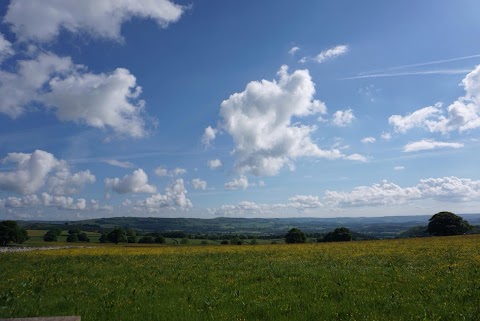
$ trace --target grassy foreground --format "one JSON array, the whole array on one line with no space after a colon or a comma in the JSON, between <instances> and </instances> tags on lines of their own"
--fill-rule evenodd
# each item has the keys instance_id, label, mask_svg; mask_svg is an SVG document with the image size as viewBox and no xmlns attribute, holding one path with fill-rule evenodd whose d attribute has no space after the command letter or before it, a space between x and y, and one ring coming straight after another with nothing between
<instances>
[{"instance_id":1,"label":"grassy foreground","mask_svg":"<svg viewBox=\"0 0 480 321\"><path fill-rule=\"evenodd\" d=\"M457 237L292 245L222 246L181 246L133 247L115 246L15 253L0 253L0 318L17 317L80 315L84 321L101 320L313 320L478 320L480 313L480 236L463 236Z\"/></svg>"}]
</instances>

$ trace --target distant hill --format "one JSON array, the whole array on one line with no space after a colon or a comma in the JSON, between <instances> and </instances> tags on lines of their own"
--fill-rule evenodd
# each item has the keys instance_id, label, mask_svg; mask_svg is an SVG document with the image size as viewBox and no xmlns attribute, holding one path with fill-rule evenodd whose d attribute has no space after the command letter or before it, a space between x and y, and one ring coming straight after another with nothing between
<instances>
[{"instance_id":1,"label":"distant hill","mask_svg":"<svg viewBox=\"0 0 480 321\"><path fill-rule=\"evenodd\" d=\"M145 232L183 231L187 233L198 234L239 234L262 235L281 235L293 227L297 227L307 233L326 233L338 227L343 226L362 234L380 238L392 238L414 227L427 225L430 215L413 216L366 217L322 218L312 218L308 217L296 218L231 218L221 217L210 219L188 218L161 218L125 217L103 218L75 221L20 221L19 224L28 229L48 229L52 227L61 225L64 229L76 227L88 231L104 231L119 226ZM467 214L461 215L473 225L480 225L480 214Z\"/></svg>"}]
</instances>

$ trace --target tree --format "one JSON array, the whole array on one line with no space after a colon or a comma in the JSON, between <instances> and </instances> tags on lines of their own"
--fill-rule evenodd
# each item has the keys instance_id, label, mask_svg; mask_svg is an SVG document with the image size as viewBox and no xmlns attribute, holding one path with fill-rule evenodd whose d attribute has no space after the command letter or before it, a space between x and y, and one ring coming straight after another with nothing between
<instances>
[{"instance_id":1,"label":"tree","mask_svg":"<svg viewBox=\"0 0 480 321\"><path fill-rule=\"evenodd\" d=\"M69 242L78 242L79 240L78 235L77 233L73 233L68 235L66 241Z\"/></svg>"},{"instance_id":2,"label":"tree","mask_svg":"<svg viewBox=\"0 0 480 321\"><path fill-rule=\"evenodd\" d=\"M126 233L124 229L120 227L117 227L107 234L107 238L109 242L117 244L122 242L123 243L127 242L127 240Z\"/></svg>"},{"instance_id":3,"label":"tree","mask_svg":"<svg viewBox=\"0 0 480 321\"><path fill-rule=\"evenodd\" d=\"M159 236L158 236L154 239L155 243L159 244L163 244L167 242L166 241L165 238L161 235ZM183 241L183 239L181 240ZM181 243L183 244L185 243Z\"/></svg>"},{"instance_id":4,"label":"tree","mask_svg":"<svg viewBox=\"0 0 480 321\"><path fill-rule=\"evenodd\" d=\"M155 241L153 237L151 236L145 236L141 238L138 242L139 243L147 244L151 244L155 243Z\"/></svg>"},{"instance_id":5,"label":"tree","mask_svg":"<svg viewBox=\"0 0 480 321\"><path fill-rule=\"evenodd\" d=\"M289 230L285 236L285 243L291 244L296 243L304 243L306 242L306 238L305 234L299 229L297 228L293 228Z\"/></svg>"},{"instance_id":6,"label":"tree","mask_svg":"<svg viewBox=\"0 0 480 321\"><path fill-rule=\"evenodd\" d=\"M81 230L77 228L73 228L75 229L70 229L68 230L68 234L80 234L81 232Z\"/></svg>"},{"instance_id":7,"label":"tree","mask_svg":"<svg viewBox=\"0 0 480 321\"><path fill-rule=\"evenodd\" d=\"M20 244L29 238L28 234L26 230L18 226L17 221L2 221L0 224L0 246L5 246L9 243L16 243Z\"/></svg>"},{"instance_id":8,"label":"tree","mask_svg":"<svg viewBox=\"0 0 480 321\"><path fill-rule=\"evenodd\" d=\"M454 214L454 213L443 211L445 212L440 212L434 215L430 218L427 230L429 234L434 234L432 235L438 236L459 235L464 234L473 227L465 220L461 217Z\"/></svg>"},{"instance_id":9,"label":"tree","mask_svg":"<svg viewBox=\"0 0 480 321\"><path fill-rule=\"evenodd\" d=\"M351 241L352 239L352 235L349 229L344 227L339 227L341 228L337 228L332 232L327 233L323 238L323 242L334 242Z\"/></svg>"},{"instance_id":10,"label":"tree","mask_svg":"<svg viewBox=\"0 0 480 321\"><path fill-rule=\"evenodd\" d=\"M90 242L90 240L87 235L86 233L79 233L78 236L78 241L81 242Z\"/></svg>"},{"instance_id":11,"label":"tree","mask_svg":"<svg viewBox=\"0 0 480 321\"><path fill-rule=\"evenodd\" d=\"M185 245L188 244L189 244L189 238L187 237L185 237L181 239L180 243Z\"/></svg>"},{"instance_id":12,"label":"tree","mask_svg":"<svg viewBox=\"0 0 480 321\"><path fill-rule=\"evenodd\" d=\"M99 242L102 243L107 243L108 241L108 237L106 233L102 233L99 239Z\"/></svg>"},{"instance_id":13,"label":"tree","mask_svg":"<svg viewBox=\"0 0 480 321\"><path fill-rule=\"evenodd\" d=\"M56 242L57 240L58 235L58 231L56 229L52 229L48 231L47 231L43 238L44 241L47 242Z\"/></svg>"}]
</instances>

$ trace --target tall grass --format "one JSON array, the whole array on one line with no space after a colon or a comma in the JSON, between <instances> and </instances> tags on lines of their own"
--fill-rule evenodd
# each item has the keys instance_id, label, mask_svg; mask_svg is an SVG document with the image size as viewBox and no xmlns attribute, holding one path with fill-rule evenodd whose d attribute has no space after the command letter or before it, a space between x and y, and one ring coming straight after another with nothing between
<instances>
[{"instance_id":1,"label":"tall grass","mask_svg":"<svg viewBox=\"0 0 480 321\"><path fill-rule=\"evenodd\" d=\"M83 320L344 320L478 320L480 313L480 236L463 236L438 238L290 245L227 246L191 246L131 247L115 246L20 253L0 253L0 317L23 317L69 315L81 315Z\"/></svg>"}]
</instances>

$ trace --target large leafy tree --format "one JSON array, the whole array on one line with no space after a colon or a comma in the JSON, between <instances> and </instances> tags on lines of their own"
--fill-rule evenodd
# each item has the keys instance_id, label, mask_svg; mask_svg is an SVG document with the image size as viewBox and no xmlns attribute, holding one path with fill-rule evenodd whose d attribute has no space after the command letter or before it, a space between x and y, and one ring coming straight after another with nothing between
<instances>
[{"instance_id":1,"label":"large leafy tree","mask_svg":"<svg viewBox=\"0 0 480 321\"><path fill-rule=\"evenodd\" d=\"M344 227L339 227L341 228L337 228L332 232L330 232L325 235L323 239L324 242L334 242L351 241L352 239L352 235L349 229Z\"/></svg>"},{"instance_id":2,"label":"large leafy tree","mask_svg":"<svg viewBox=\"0 0 480 321\"><path fill-rule=\"evenodd\" d=\"M109 242L117 244L120 243L125 243L128 241L125 229L124 229L120 227L115 227L109 234L108 232L107 238Z\"/></svg>"},{"instance_id":3,"label":"large leafy tree","mask_svg":"<svg viewBox=\"0 0 480 321\"><path fill-rule=\"evenodd\" d=\"M29 238L27 231L19 226L15 221L8 220L0 222L0 246L5 246L9 243L16 243L21 244Z\"/></svg>"},{"instance_id":4,"label":"large leafy tree","mask_svg":"<svg viewBox=\"0 0 480 321\"><path fill-rule=\"evenodd\" d=\"M297 228L293 228L289 230L285 236L285 243L293 244L294 243L304 243L306 242L306 238L305 234L299 229Z\"/></svg>"},{"instance_id":5,"label":"large leafy tree","mask_svg":"<svg viewBox=\"0 0 480 321\"><path fill-rule=\"evenodd\" d=\"M434 215L430 218L427 231L431 234L438 236L459 235L464 234L473 227L465 220L461 217L450 212L440 212Z\"/></svg>"}]
</instances>

